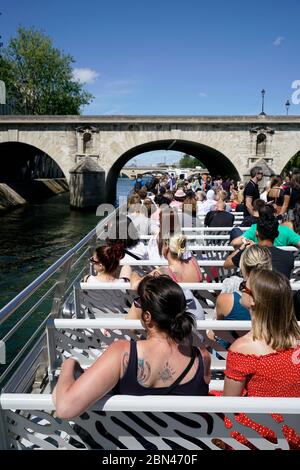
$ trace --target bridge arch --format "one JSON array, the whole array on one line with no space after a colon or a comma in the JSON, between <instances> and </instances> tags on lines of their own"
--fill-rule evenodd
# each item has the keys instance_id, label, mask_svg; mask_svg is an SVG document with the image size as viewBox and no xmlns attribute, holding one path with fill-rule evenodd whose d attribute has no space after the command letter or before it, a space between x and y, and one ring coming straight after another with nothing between
<instances>
[{"instance_id":1,"label":"bridge arch","mask_svg":"<svg viewBox=\"0 0 300 470\"><path fill-rule=\"evenodd\" d=\"M118 176L125 164L130 160L140 154L156 150L172 150L182 152L192 156L196 158L203 163L212 175L227 175L235 179L241 179L237 169L230 160L230 159L218 150L214 148L195 141L167 139L163 140L152 141L133 147L121 155L119 157L113 164L108 172L106 180L106 193L108 201L113 202L116 200L116 188Z\"/></svg>"},{"instance_id":2,"label":"bridge arch","mask_svg":"<svg viewBox=\"0 0 300 470\"><path fill-rule=\"evenodd\" d=\"M1 165L0 178L1 182L8 181L14 179L29 179L29 177L44 178L64 178L65 176L63 170L57 162L51 156L41 149L29 144L17 141L1 142L0 145L0 157Z\"/></svg>"},{"instance_id":3,"label":"bridge arch","mask_svg":"<svg viewBox=\"0 0 300 470\"><path fill-rule=\"evenodd\" d=\"M286 168L286 167L291 161L295 157L300 154L300 141L297 146L296 144L291 151L291 154L290 152L285 154L283 158L280 161L280 166L277 166L276 169L276 173L281 174ZM297 165L293 165L294 168Z\"/></svg>"},{"instance_id":4,"label":"bridge arch","mask_svg":"<svg viewBox=\"0 0 300 470\"><path fill-rule=\"evenodd\" d=\"M32 200L37 191L37 180L42 179L66 178L62 169L53 158L42 150L32 145L26 143L22 143L18 141L0 142L0 161L1 165L0 176L0 183L5 183L15 190L26 199ZM45 196L49 192L46 185L44 190ZM68 186L64 182L64 187Z\"/></svg>"}]
</instances>

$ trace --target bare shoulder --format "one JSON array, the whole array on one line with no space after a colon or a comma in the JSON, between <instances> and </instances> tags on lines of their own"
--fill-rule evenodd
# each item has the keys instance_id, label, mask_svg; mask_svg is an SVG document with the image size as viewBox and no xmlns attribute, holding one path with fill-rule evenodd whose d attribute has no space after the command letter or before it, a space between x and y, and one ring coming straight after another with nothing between
<instances>
[{"instance_id":1,"label":"bare shoulder","mask_svg":"<svg viewBox=\"0 0 300 470\"><path fill-rule=\"evenodd\" d=\"M106 352L110 352L112 354L120 354L129 353L130 349L130 342L126 340L119 340L113 342L106 351Z\"/></svg>"},{"instance_id":2,"label":"bare shoulder","mask_svg":"<svg viewBox=\"0 0 300 470\"><path fill-rule=\"evenodd\" d=\"M129 359L130 351L130 342L126 340L120 340L112 343L97 359L94 363L88 370L89 373L94 373L98 374L100 370L102 373L104 369L110 371L110 373L118 375L124 361Z\"/></svg>"},{"instance_id":3,"label":"bare shoulder","mask_svg":"<svg viewBox=\"0 0 300 470\"><path fill-rule=\"evenodd\" d=\"M234 352L238 352L244 354L257 354L257 352L256 347L251 335L249 333L237 339L231 346L229 350L229 351Z\"/></svg>"},{"instance_id":4,"label":"bare shoulder","mask_svg":"<svg viewBox=\"0 0 300 470\"><path fill-rule=\"evenodd\" d=\"M220 313L221 313L225 315L229 314L233 306L233 294L231 293L222 293L217 297L216 306L219 314Z\"/></svg>"},{"instance_id":5,"label":"bare shoulder","mask_svg":"<svg viewBox=\"0 0 300 470\"><path fill-rule=\"evenodd\" d=\"M231 301L232 301L232 297L233 297L232 293L221 293L217 298L217 303L220 304L227 303Z\"/></svg>"}]
</instances>

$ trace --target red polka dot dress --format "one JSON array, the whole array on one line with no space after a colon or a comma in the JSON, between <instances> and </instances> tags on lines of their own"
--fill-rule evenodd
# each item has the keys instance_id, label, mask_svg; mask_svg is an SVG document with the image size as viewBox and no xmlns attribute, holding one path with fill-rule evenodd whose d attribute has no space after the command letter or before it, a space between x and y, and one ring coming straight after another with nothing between
<instances>
[{"instance_id":1,"label":"red polka dot dress","mask_svg":"<svg viewBox=\"0 0 300 470\"><path fill-rule=\"evenodd\" d=\"M245 381L245 386L244 395L254 397L300 397L300 346L264 355L245 354L229 351L227 358L225 374L228 378L239 381ZM239 413L235 415L235 420L241 424L254 430L263 438L277 445L277 436L271 429L256 422L243 413ZM276 414L271 414L272 418L278 423L282 423L282 432L289 445L289 449L300 450L300 436L291 428L285 425L283 416ZM232 430L231 437L238 441L250 449L254 449L253 443L249 442L243 435ZM227 428L233 429L233 423L225 416L224 423Z\"/></svg>"},{"instance_id":2,"label":"red polka dot dress","mask_svg":"<svg viewBox=\"0 0 300 470\"><path fill-rule=\"evenodd\" d=\"M244 354L236 352L228 351L225 374L228 378L239 381L246 380L245 389L245 395L255 397L300 397L300 345L295 348L287 349L264 355Z\"/></svg>"}]
</instances>

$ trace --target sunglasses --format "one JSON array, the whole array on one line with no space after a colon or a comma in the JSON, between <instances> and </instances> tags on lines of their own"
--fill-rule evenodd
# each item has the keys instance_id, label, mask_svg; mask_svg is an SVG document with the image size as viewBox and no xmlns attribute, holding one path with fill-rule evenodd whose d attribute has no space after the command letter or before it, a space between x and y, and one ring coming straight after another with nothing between
<instances>
[{"instance_id":1,"label":"sunglasses","mask_svg":"<svg viewBox=\"0 0 300 470\"><path fill-rule=\"evenodd\" d=\"M140 309L142 308L141 303L141 297L139 296L135 298L134 297L133 303L135 307Z\"/></svg>"},{"instance_id":2,"label":"sunglasses","mask_svg":"<svg viewBox=\"0 0 300 470\"><path fill-rule=\"evenodd\" d=\"M100 262L95 260L92 256L89 260L91 262L89 263L96 264L100 264Z\"/></svg>"},{"instance_id":3,"label":"sunglasses","mask_svg":"<svg viewBox=\"0 0 300 470\"><path fill-rule=\"evenodd\" d=\"M246 286L246 281L242 281L239 287L240 292L245 293L246 293L251 296L253 297L252 291Z\"/></svg>"}]
</instances>

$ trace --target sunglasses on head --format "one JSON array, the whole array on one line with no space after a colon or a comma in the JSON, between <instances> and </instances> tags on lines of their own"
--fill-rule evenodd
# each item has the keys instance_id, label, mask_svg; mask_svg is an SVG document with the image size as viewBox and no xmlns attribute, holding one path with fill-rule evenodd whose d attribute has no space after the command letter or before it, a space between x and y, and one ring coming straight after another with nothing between
<instances>
[{"instance_id":1,"label":"sunglasses on head","mask_svg":"<svg viewBox=\"0 0 300 470\"><path fill-rule=\"evenodd\" d=\"M252 291L246 286L246 281L242 281L239 287L240 292L245 293L246 293L251 296L253 297Z\"/></svg>"}]
</instances>

